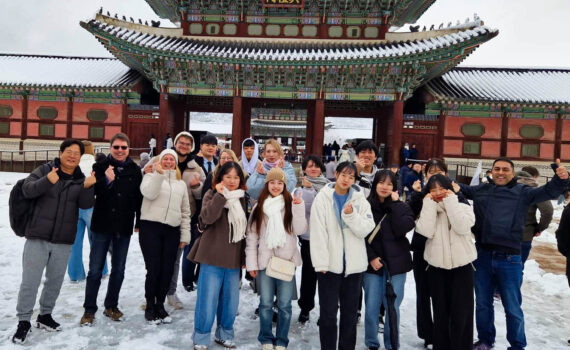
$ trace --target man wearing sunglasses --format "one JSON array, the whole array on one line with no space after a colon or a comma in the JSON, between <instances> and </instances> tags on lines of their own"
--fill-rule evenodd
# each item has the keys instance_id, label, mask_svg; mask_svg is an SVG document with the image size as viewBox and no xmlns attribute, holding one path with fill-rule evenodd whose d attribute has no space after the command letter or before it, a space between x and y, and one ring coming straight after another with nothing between
<instances>
[{"instance_id":1,"label":"man wearing sunglasses","mask_svg":"<svg viewBox=\"0 0 570 350\"><path fill-rule=\"evenodd\" d=\"M84 306L85 310L84 314L80 321L80 325L92 326L97 308L97 298L102 276L102 272L110 245L112 244L112 266L104 305L105 309L103 314L114 321L120 321L123 315L118 308L119 294L124 277L124 273L129 245L136 217L135 232L138 228L142 198L140 190L142 175L139 167L129 156L130 139L123 133L117 133L110 140L110 154L93 165L97 181L95 185L95 202L91 225L92 235L92 242L89 260L89 271L87 277Z\"/></svg>"}]
</instances>

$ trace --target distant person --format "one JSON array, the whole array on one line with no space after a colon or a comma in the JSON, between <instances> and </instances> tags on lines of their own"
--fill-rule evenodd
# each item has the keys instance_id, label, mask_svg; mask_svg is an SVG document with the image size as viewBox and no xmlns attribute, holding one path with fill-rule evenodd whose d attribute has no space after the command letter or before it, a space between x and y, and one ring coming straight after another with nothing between
<instances>
[{"instance_id":1,"label":"distant person","mask_svg":"<svg viewBox=\"0 0 570 350\"><path fill-rule=\"evenodd\" d=\"M410 151L409 144L405 142L404 146L401 151L401 160L405 165L406 163L410 157Z\"/></svg>"},{"instance_id":2,"label":"distant person","mask_svg":"<svg viewBox=\"0 0 570 350\"><path fill-rule=\"evenodd\" d=\"M349 153L348 146L346 143L345 145L343 145L341 150L339 151L338 162L339 163L341 163L347 161L351 161L351 158Z\"/></svg>"},{"instance_id":3,"label":"distant person","mask_svg":"<svg viewBox=\"0 0 570 350\"><path fill-rule=\"evenodd\" d=\"M403 188L406 198L409 197L411 191L412 191L414 183L419 180L422 189L424 185L424 179L422 171L422 163L416 161L412 161L412 167L405 177L404 188Z\"/></svg>"},{"instance_id":4,"label":"distant person","mask_svg":"<svg viewBox=\"0 0 570 350\"><path fill-rule=\"evenodd\" d=\"M139 166L141 169L145 169L144 168L149 161L150 161L150 157L149 153L143 152L139 154L140 160Z\"/></svg>"},{"instance_id":5,"label":"distant person","mask_svg":"<svg viewBox=\"0 0 570 350\"><path fill-rule=\"evenodd\" d=\"M77 231L78 209L87 209L93 207L95 176L90 172L87 180L79 167L80 159L84 151L84 146L79 140L64 140L60 145L59 157L35 169L25 180L22 187L23 196L36 199L31 220L27 224L25 231L25 241L22 260L22 279L19 290L16 308L18 320L17 330L11 341L19 345L24 343L31 328L31 320L38 290L45 270L45 279L41 296L39 313L34 326L51 331L61 331L61 325L53 319L52 315L64 278L71 250Z\"/></svg>"},{"instance_id":6,"label":"distant person","mask_svg":"<svg viewBox=\"0 0 570 350\"><path fill-rule=\"evenodd\" d=\"M409 152L409 158L411 159L418 160L418 152L416 144L412 144L410 149Z\"/></svg>"},{"instance_id":7,"label":"distant person","mask_svg":"<svg viewBox=\"0 0 570 350\"><path fill-rule=\"evenodd\" d=\"M156 152L156 148L157 144L156 144L157 142L154 134L151 134L151 137L149 141L150 154L150 157L153 157L157 155Z\"/></svg>"},{"instance_id":8,"label":"distant person","mask_svg":"<svg viewBox=\"0 0 570 350\"><path fill-rule=\"evenodd\" d=\"M487 170L485 173L485 175L481 181L481 183L488 183L491 178L492 181L492 172L491 170Z\"/></svg>"},{"instance_id":9,"label":"distant person","mask_svg":"<svg viewBox=\"0 0 570 350\"><path fill-rule=\"evenodd\" d=\"M171 149L173 146L173 141L171 136L170 133L167 133L164 143L164 149Z\"/></svg>"},{"instance_id":10,"label":"distant person","mask_svg":"<svg viewBox=\"0 0 570 350\"><path fill-rule=\"evenodd\" d=\"M328 158L328 161L325 167L326 169L326 178L330 181L335 181L334 172L335 174L336 163L334 160L334 156L333 158L332 156Z\"/></svg>"}]
</instances>

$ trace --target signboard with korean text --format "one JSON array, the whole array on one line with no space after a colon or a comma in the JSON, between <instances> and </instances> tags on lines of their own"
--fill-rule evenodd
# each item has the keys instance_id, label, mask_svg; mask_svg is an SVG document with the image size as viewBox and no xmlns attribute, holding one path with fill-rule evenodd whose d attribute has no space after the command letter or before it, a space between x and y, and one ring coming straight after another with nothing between
<instances>
[{"instance_id":1,"label":"signboard with korean text","mask_svg":"<svg viewBox=\"0 0 570 350\"><path fill-rule=\"evenodd\" d=\"M304 6L304 0L262 0L262 3L263 7L272 7L291 8L303 8Z\"/></svg>"}]
</instances>

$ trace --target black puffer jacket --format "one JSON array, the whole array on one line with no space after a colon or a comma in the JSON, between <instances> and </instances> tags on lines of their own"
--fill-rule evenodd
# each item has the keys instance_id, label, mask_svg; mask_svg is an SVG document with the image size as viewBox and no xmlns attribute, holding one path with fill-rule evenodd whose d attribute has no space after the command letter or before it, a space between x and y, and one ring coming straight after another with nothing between
<instances>
[{"instance_id":1,"label":"black puffer jacket","mask_svg":"<svg viewBox=\"0 0 570 350\"><path fill-rule=\"evenodd\" d=\"M95 193L96 197L95 202L91 225L91 230L98 233L127 235L131 235L133 231L133 224L136 216L136 228L138 225L142 200L142 195L140 191L140 187L142 180L142 174L138 165L129 158L123 163L119 163L110 155L101 161L94 164L93 167L97 181L95 187ZM114 165L115 180L108 185L105 172L110 165Z\"/></svg>"},{"instance_id":2,"label":"black puffer jacket","mask_svg":"<svg viewBox=\"0 0 570 350\"><path fill-rule=\"evenodd\" d=\"M85 177L78 166L70 179L64 181L61 177L54 185L49 181L47 176L53 167L60 168L60 160L57 158L52 161L37 168L26 178L22 188L24 196L37 199L32 218L26 228L25 237L29 239L39 239L58 244L73 244L76 236L78 217L78 208L87 209L93 206L94 198L94 188L85 189L83 185Z\"/></svg>"},{"instance_id":3,"label":"black puffer jacket","mask_svg":"<svg viewBox=\"0 0 570 350\"><path fill-rule=\"evenodd\" d=\"M376 235L371 244L368 241L370 234L366 239L368 262L378 257L382 260L387 261L389 269L391 275L395 275L408 272L412 269L412 260L410 252L410 246L406 234L415 227L414 215L408 204L400 201L393 201L389 198L382 204L374 198L369 198L376 226L385 214L387 214L381 225L380 231ZM369 264L366 273L383 274L383 268L375 272Z\"/></svg>"}]
</instances>

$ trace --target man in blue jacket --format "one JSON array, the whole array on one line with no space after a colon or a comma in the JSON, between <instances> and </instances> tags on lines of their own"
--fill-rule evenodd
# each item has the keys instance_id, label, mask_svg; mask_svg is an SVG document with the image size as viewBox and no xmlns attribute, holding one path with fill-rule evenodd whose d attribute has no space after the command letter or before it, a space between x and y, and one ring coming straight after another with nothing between
<instances>
[{"instance_id":1,"label":"man in blue jacket","mask_svg":"<svg viewBox=\"0 0 570 350\"><path fill-rule=\"evenodd\" d=\"M500 293L506 316L507 330L507 339L510 344L509 350L523 350L526 345L524 326L524 315L521 307L522 299L521 291L522 277L521 247L522 235L528 209L530 205L558 197L568 185L568 171L563 167L559 167L551 181L541 187L531 187L517 183L513 162L507 158L499 158L494 161L492 172L492 180L488 183L475 186L460 185L463 193L467 198L473 200L476 219L472 231L475 235L478 257L475 263L476 324L479 340L473 345L473 350L487 350L493 347L496 334L494 323L493 292L496 285Z\"/></svg>"}]
</instances>

